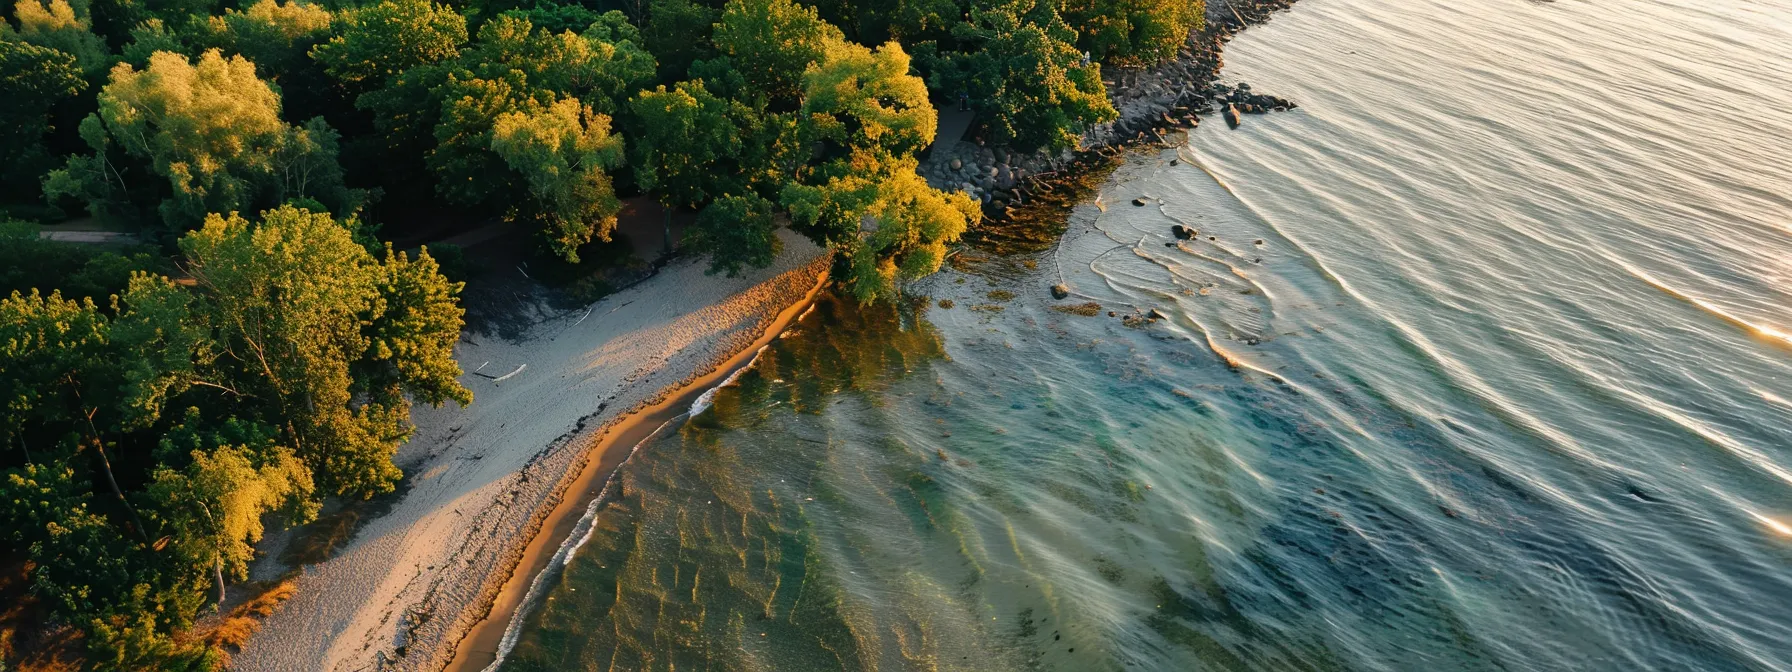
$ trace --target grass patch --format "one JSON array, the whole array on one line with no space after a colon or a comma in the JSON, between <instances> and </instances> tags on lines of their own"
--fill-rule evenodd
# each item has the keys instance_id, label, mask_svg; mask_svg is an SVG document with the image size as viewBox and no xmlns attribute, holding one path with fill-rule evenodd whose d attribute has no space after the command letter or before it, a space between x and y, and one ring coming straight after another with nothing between
<instances>
[{"instance_id":1,"label":"grass patch","mask_svg":"<svg viewBox=\"0 0 1792 672\"><path fill-rule=\"evenodd\" d=\"M1051 306L1051 309L1058 312L1088 317L1093 317L1098 315L1102 309L1101 305L1095 302L1088 302L1080 304Z\"/></svg>"},{"instance_id":2,"label":"grass patch","mask_svg":"<svg viewBox=\"0 0 1792 672\"><path fill-rule=\"evenodd\" d=\"M1015 296L1013 293L1005 290L995 290L987 293L987 297L993 301L1004 302L1011 301Z\"/></svg>"},{"instance_id":3,"label":"grass patch","mask_svg":"<svg viewBox=\"0 0 1792 672\"><path fill-rule=\"evenodd\" d=\"M295 595L297 591L296 582L291 579L277 584L232 610L209 629L193 633L195 637L206 645L225 654L238 651L260 628L264 620L278 609L280 605Z\"/></svg>"}]
</instances>

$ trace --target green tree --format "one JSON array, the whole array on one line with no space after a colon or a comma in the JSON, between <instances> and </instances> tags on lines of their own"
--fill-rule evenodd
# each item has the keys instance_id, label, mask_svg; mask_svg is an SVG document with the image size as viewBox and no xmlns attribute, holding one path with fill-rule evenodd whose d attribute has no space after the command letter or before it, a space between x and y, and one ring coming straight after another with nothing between
<instances>
[{"instance_id":1,"label":"green tree","mask_svg":"<svg viewBox=\"0 0 1792 672\"><path fill-rule=\"evenodd\" d=\"M982 216L978 205L962 192L944 192L931 188L916 172L917 161L912 157L888 157L860 149L852 157L823 166L812 184L794 183L786 186L781 198L797 229L811 238L835 247L846 269L841 281L860 302L891 300L898 294L901 281L917 279L937 271L945 257L947 247Z\"/></svg>"},{"instance_id":2,"label":"green tree","mask_svg":"<svg viewBox=\"0 0 1792 672\"><path fill-rule=\"evenodd\" d=\"M568 97L543 110L507 112L495 119L490 148L514 171L524 176L533 199L532 210L542 219L554 250L570 262L578 262L577 247L594 238L608 240L621 207L606 171L620 164L624 150L621 138L610 133L610 119Z\"/></svg>"},{"instance_id":3,"label":"green tree","mask_svg":"<svg viewBox=\"0 0 1792 672\"><path fill-rule=\"evenodd\" d=\"M692 63L698 60L712 58L716 51L711 35L720 13L714 8L688 0L654 0L650 6L647 21L642 30L645 48L659 60L661 80L675 80L686 76Z\"/></svg>"},{"instance_id":4,"label":"green tree","mask_svg":"<svg viewBox=\"0 0 1792 672\"><path fill-rule=\"evenodd\" d=\"M965 48L964 52L928 58L933 87L938 90L968 92L995 140L1028 149L1043 148L1058 149L1078 146L1081 132L1089 125L1113 120L1119 116L1109 101L1096 64L1081 65L1081 54L1074 45L1077 33L1066 25L1050 4L1033 0L1013 0L1003 4L970 10L971 19L953 31Z\"/></svg>"},{"instance_id":5,"label":"green tree","mask_svg":"<svg viewBox=\"0 0 1792 672\"><path fill-rule=\"evenodd\" d=\"M8 35L9 29L0 29L0 40L11 39L42 47L52 48L74 56L82 71L90 75L104 70L110 63L110 52L104 41L90 30L91 23L83 8L80 12L66 0L52 0L47 4L34 0L18 0L14 6L15 19L19 23L16 34Z\"/></svg>"},{"instance_id":6,"label":"green tree","mask_svg":"<svg viewBox=\"0 0 1792 672\"><path fill-rule=\"evenodd\" d=\"M745 176L736 164L742 152L740 122L755 113L739 102L722 99L709 92L701 80L680 82L670 89L662 85L653 90L642 92L630 103L636 128L631 141L635 182L643 189L654 193L663 205L695 208L724 193L740 193L746 189Z\"/></svg>"},{"instance_id":7,"label":"green tree","mask_svg":"<svg viewBox=\"0 0 1792 672\"><path fill-rule=\"evenodd\" d=\"M214 216L180 242L191 272L207 297L207 318L222 356L218 360L237 395L265 402L264 416L282 419L295 452L332 493L366 495L390 491L401 474L389 458L410 433L407 392L428 403L471 402L471 394L454 379L449 332L458 334L462 313L455 303L438 299L458 293L459 285L437 284L423 294L438 300L418 300L417 275L434 275L435 267L424 252L416 262L392 256L383 265L355 242L349 230L326 215L284 206L266 213L258 226L236 216Z\"/></svg>"},{"instance_id":8,"label":"green tree","mask_svg":"<svg viewBox=\"0 0 1792 672\"><path fill-rule=\"evenodd\" d=\"M576 261L576 247L593 238L607 239L619 207L606 171L621 163L621 139L610 135L608 113L620 107L621 97L652 77L655 67L652 57L639 47L639 34L614 11L581 34L537 32L526 20L503 15L481 26L478 42L450 67L419 73L419 84L440 76L431 93L441 101L440 116L433 129L436 145L426 158L441 193L457 204L499 206L515 220L541 223L555 252Z\"/></svg>"},{"instance_id":9,"label":"green tree","mask_svg":"<svg viewBox=\"0 0 1792 672\"><path fill-rule=\"evenodd\" d=\"M50 197L73 196L87 200L96 214L130 188L111 156L114 143L123 155L142 163L167 182L158 210L163 222L180 230L198 223L209 213L235 211L268 203L272 197L308 197L335 200L326 205L345 212L358 206L358 198L341 185L339 172L310 171L314 179L300 181L298 194L282 191L290 167L335 161L334 142L321 139L314 124L298 132L281 121L279 94L255 75L254 66L240 56L225 58L214 48L192 63L178 54L157 52L143 71L120 63L99 95L100 111L82 124L82 136L95 151L90 157L72 157L64 169L50 173L44 188Z\"/></svg>"},{"instance_id":10,"label":"green tree","mask_svg":"<svg viewBox=\"0 0 1792 672\"><path fill-rule=\"evenodd\" d=\"M856 150L876 150L891 155L906 155L925 149L934 139L937 128L937 117L923 82L910 74L910 59L899 44L893 41L874 50L842 41L829 45L821 61L804 76L805 95L802 109L821 124L823 136Z\"/></svg>"},{"instance_id":11,"label":"green tree","mask_svg":"<svg viewBox=\"0 0 1792 672\"><path fill-rule=\"evenodd\" d=\"M176 34L167 28L166 22L159 18L151 18L137 24L129 30L130 41L121 50L122 62L127 63L138 69L146 68L153 53L161 51L186 55L191 55L192 51Z\"/></svg>"},{"instance_id":12,"label":"green tree","mask_svg":"<svg viewBox=\"0 0 1792 672\"><path fill-rule=\"evenodd\" d=\"M730 59L733 67L741 73L753 92L772 102L774 106L792 105L800 100L804 73L810 65L823 57L829 45L845 39L839 29L822 20L814 8L799 5L791 0L729 0L714 28L713 41L718 51Z\"/></svg>"},{"instance_id":13,"label":"green tree","mask_svg":"<svg viewBox=\"0 0 1792 672\"><path fill-rule=\"evenodd\" d=\"M255 64L262 78L277 79L308 66L310 49L328 36L333 17L330 11L318 5L291 0L282 5L275 0L260 0L241 11L228 8L222 16L194 17L195 29L191 40L202 50L215 48L226 54L240 55Z\"/></svg>"},{"instance_id":14,"label":"green tree","mask_svg":"<svg viewBox=\"0 0 1792 672\"><path fill-rule=\"evenodd\" d=\"M388 81L415 67L448 61L457 57L469 38L465 18L449 6L422 0L384 0L374 4L346 10L338 14L332 37L312 48L311 56L324 66L328 74L349 86L356 95L384 87Z\"/></svg>"},{"instance_id":15,"label":"green tree","mask_svg":"<svg viewBox=\"0 0 1792 672\"><path fill-rule=\"evenodd\" d=\"M59 50L0 38L0 89L6 93L0 97L0 185L0 196L23 200L35 197L38 177L51 166L52 158L44 145L45 136L51 131L52 109L79 94L87 86L74 56Z\"/></svg>"},{"instance_id":16,"label":"green tree","mask_svg":"<svg viewBox=\"0 0 1792 672\"><path fill-rule=\"evenodd\" d=\"M1202 28L1205 11L1205 0L1066 0L1060 10L1068 22L1078 26L1079 46L1105 62L1129 65L1148 65L1173 58L1191 32Z\"/></svg>"},{"instance_id":17,"label":"green tree","mask_svg":"<svg viewBox=\"0 0 1792 672\"><path fill-rule=\"evenodd\" d=\"M717 199L702 210L693 226L685 233L684 244L692 250L711 257L710 273L723 272L734 278L744 266L763 267L770 265L781 248L781 242L776 236L777 225L773 213L773 203L755 194L729 195Z\"/></svg>"}]
</instances>

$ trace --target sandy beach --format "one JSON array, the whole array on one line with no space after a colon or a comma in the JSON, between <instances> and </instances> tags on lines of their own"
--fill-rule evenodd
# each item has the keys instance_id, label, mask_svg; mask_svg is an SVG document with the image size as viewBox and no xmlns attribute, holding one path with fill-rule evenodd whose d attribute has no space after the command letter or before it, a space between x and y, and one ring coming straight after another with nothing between
<instances>
[{"instance_id":1,"label":"sandy beach","mask_svg":"<svg viewBox=\"0 0 1792 672\"><path fill-rule=\"evenodd\" d=\"M416 408L417 433L394 459L408 474L395 505L363 525L330 559L301 568L297 595L272 616L234 659L233 669L255 671L437 670L448 664L458 643L486 614L536 538L561 500L607 475L621 457L599 449L628 442L603 440L610 432L626 433L629 419L721 368L771 329L782 313L812 294L827 266L825 251L799 236L783 230L783 251L772 265L735 278L705 275L705 259L678 259L650 279L581 310L555 313L532 326L517 342L465 334L456 351L476 400L470 407ZM288 569L268 560L257 566L258 578L271 579ZM263 550L285 543L289 535L270 535Z\"/></svg>"}]
</instances>

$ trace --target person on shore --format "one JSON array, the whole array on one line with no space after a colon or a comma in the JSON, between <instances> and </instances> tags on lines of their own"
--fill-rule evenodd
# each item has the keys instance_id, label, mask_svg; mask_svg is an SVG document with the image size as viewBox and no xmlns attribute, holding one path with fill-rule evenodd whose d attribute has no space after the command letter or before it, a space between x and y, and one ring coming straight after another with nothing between
<instances>
[{"instance_id":1,"label":"person on shore","mask_svg":"<svg viewBox=\"0 0 1792 672\"><path fill-rule=\"evenodd\" d=\"M961 89L958 95L958 111L971 111L967 90Z\"/></svg>"}]
</instances>

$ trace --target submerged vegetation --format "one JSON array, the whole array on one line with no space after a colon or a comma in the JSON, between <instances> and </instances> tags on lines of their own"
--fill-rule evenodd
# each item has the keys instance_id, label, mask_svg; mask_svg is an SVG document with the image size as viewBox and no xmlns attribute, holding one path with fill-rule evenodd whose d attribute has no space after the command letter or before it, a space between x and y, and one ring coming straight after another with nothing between
<instances>
[{"instance_id":1,"label":"submerged vegetation","mask_svg":"<svg viewBox=\"0 0 1792 672\"><path fill-rule=\"evenodd\" d=\"M614 233L625 199L639 195L697 214L682 243L726 274L771 263L784 226L834 250L842 293L864 303L894 300L904 282L934 272L983 214L966 194L936 189L916 173L919 156L935 139L940 106L971 106L983 138L1024 150L1073 148L1085 127L1116 118L1101 77L1102 63L1140 65L1171 57L1204 13L1200 1L947 0L919 3L878 0L455 0L200 0L179 3L108 0L0 0L0 347L0 560L20 564L39 620L76 635L92 669L216 669L239 636L184 636L207 607L225 603L228 583L244 580L264 528L312 520L325 496L363 498L392 491L401 476L391 457L409 435L411 403L471 403L451 350L462 328L462 248L434 243L410 254L376 235L388 225L437 241L445 216L501 222L565 263ZM83 246L40 239L38 226L71 218L142 241L132 248ZM431 251L449 251L447 276ZM14 655L0 636L0 664Z\"/></svg>"}]
</instances>

